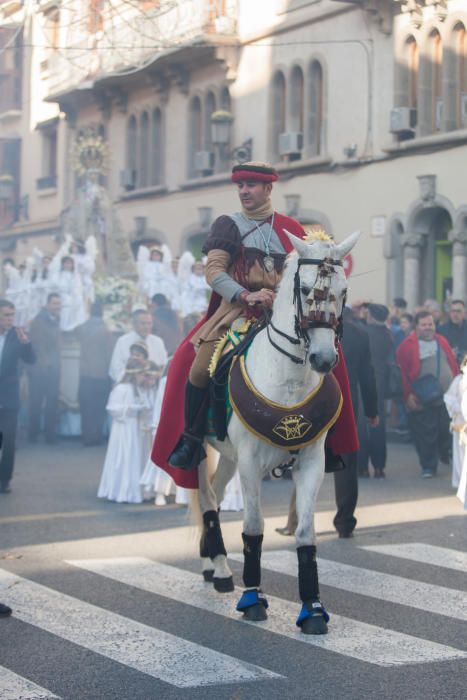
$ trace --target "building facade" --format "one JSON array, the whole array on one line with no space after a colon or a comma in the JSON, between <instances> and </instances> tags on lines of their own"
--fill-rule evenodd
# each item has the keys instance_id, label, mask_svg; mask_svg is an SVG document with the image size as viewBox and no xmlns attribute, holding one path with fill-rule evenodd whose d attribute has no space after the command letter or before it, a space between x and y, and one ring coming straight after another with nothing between
<instances>
[{"instance_id":1,"label":"building facade","mask_svg":"<svg viewBox=\"0 0 467 700\"><path fill-rule=\"evenodd\" d=\"M463 180L467 159L467 0L257 0L92 0L4 1L0 3L0 75L7 88L0 95L0 249L3 256L24 257L34 244L52 251L84 186L76 144L86 133L105 146L109 166L95 174L133 251L142 243L165 242L178 254L188 247L198 252L214 218L239 207L228 174L233 163L250 158L274 162L282 177L273 190L276 208L306 223L320 223L339 240L356 228L363 232L351 260L350 295L382 301L404 295L412 308L429 296L444 300L450 295L467 299L467 195Z\"/></svg>"}]
</instances>

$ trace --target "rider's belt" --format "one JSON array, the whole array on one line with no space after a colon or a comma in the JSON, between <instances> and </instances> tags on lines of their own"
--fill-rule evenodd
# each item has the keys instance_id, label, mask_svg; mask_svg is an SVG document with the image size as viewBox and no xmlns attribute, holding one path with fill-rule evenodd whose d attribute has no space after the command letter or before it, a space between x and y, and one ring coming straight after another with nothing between
<instances>
[{"instance_id":1,"label":"rider's belt","mask_svg":"<svg viewBox=\"0 0 467 700\"><path fill-rule=\"evenodd\" d=\"M343 401L339 384L332 373L325 375L320 381L319 385L300 403L290 406L285 406L271 401L256 390L247 374L244 356L234 359L230 372L229 385L229 396L233 410L247 430L269 445L289 450L301 449L315 442L332 427L337 420L341 411Z\"/></svg>"}]
</instances>

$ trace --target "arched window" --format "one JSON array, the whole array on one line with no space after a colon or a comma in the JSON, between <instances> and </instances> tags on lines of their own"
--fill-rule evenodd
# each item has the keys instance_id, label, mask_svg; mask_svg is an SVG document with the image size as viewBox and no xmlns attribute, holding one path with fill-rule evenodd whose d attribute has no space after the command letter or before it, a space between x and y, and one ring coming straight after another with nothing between
<instances>
[{"instance_id":1,"label":"arched window","mask_svg":"<svg viewBox=\"0 0 467 700\"><path fill-rule=\"evenodd\" d=\"M418 45L414 37L410 36L407 40L406 45L406 55L407 77L408 81L407 90L407 106L414 108L416 108L418 103L418 80L419 58L419 54Z\"/></svg>"},{"instance_id":2,"label":"arched window","mask_svg":"<svg viewBox=\"0 0 467 700\"><path fill-rule=\"evenodd\" d=\"M163 121L161 109L155 108L152 114L152 143L151 152L152 156L151 161L151 184L155 186L163 184L164 174L164 160L163 131Z\"/></svg>"},{"instance_id":3,"label":"arched window","mask_svg":"<svg viewBox=\"0 0 467 700\"><path fill-rule=\"evenodd\" d=\"M457 128L463 128L467 127L467 32L464 24L460 23L454 27L455 37L456 60L457 68L456 74L457 111Z\"/></svg>"},{"instance_id":4,"label":"arched window","mask_svg":"<svg viewBox=\"0 0 467 700\"><path fill-rule=\"evenodd\" d=\"M220 98L220 109L231 112L231 99L230 92L228 87L224 87L221 91Z\"/></svg>"},{"instance_id":5,"label":"arched window","mask_svg":"<svg viewBox=\"0 0 467 700\"><path fill-rule=\"evenodd\" d=\"M216 97L212 91L209 91L206 96L205 100L204 119L204 136L205 150L212 151L213 147L212 142L212 137L211 118L212 114L216 111Z\"/></svg>"},{"instance_id":6,"label":"arched window","mask_svg":"<svg viewBox=\"0 0 467 700\"><path fill-rule=\"evenodd\" d=\"M284 75L281 71L277 71L273 78L272 87L272 102L271 153L274 161L278 161L280 157L279 154L279 135L285 131L286 127L286 83Z\"/></svg>"},{"instance_id":7,"label":"arched window","mask_svg":"<svg viewBox=\"0 0 467 700\"><path fill-rule=\"evenodd\" d=\"M304 78L302 69L298 66L294 66L291 72L290 78L289 101L289 130L292 132L298 132L303 133L304 127Z\"/></svg>"},{"instance_id":8,"label":"arched window","mask_svg":"<svg viewBox=\"0 0 467 700\"><path fill-rule=\"evenodd\" d=\"M144 111L141 116L140 123L140 166L139 171L138 186L142 188L149 186L149 117L148 113Z\"/></svg>"},{"instance_id":9,"label":"arched window","mask_svg":"<svg viewBox=\"0 0 467 700\"><path fill-rule=\"evenodd\" d=\"M196 177L200 174L196 171L195 154L202 149L202 110L200 97L196 96L191 99L189 110L189 133L188 137L189 147L189 163L188 174L190 178Z\"/></svg>"},{"instance_id":10,"label":"arched window","mask_svg":"<svg viewBox=\"0 0 467 700\"><path fill-rule=\"evenodd\" d=\"M309 75L309 108L308 131L308 151L310 156L317 156L321 154L323 149L323 134L324 92L323 69L319 61L315 60L310 64Z\"/></svg>"},{"instance_id":11,"label":"arched window","mask_svg":"<svg viewBox=\"0 0 467 700\"><path fill-rule=\"evenodd\" d=\"M432 121L432 131L442 130L443 118L442 87L442 71L443 49L442 40L440 34L436 29L430 34L429 41L429 46L431 69Z\"/></svg>"},{"instance_id":12,"label":"arched window","mask_svg":"<svg viewBox=\"0 0 467 700\"><path fill-rule=\"evenodd\" d=\"M137 160L138 158L138 129L136 117L133 115L128 119L127 128L127 169L128 173L124 185L126 189L132 189L136 188L138 164Z\"/></svg>"}]
</instances>

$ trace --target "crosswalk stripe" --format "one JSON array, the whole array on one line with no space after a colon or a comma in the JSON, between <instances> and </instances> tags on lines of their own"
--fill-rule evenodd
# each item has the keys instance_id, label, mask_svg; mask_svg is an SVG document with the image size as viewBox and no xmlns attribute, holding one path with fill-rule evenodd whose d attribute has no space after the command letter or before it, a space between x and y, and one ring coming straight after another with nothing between
<instances>
[{"instance_id":1,"label":"crosswalk stripe","mask_svg":"<svg viewBox=\"0 0 467 700\"><path fill-rule=\"evenodd\" d=\"M0 569L0 588L8 588L8 602L14 609L15 617L92 651L165 682L181 688L265 680L282 677L268 670L218 652L98 607Z\"/></svg>"},{"instance_id":2,"label":"crosswalk stripe","mask_svg":"<svg viewBox=\"0 0 467 700\"><path fill-rule=\"evenodd\" d=\"M294 624L300 605L268 595L270 606L269 620L259 623L250 623L263 630L363 661L381 666L394 666L441 661L458 658L467 658L467 653L443 645L333 614L329 634L319 637L303 635ZM201 576L172 566L138 557L68 561L73 565L111 579L230 619L239 620L240 616L235 610L235 604L240 592L219 595L203 582Z\"/></svg>"},{"instance_id":3,"label":"crosswalk stripe","mask_svg":"<svg viewBox=\"0 0 467 700\"><path fill-rule=\"evenodd\" d=\"M406 543L402 544L373 545L360 548L370 552L374 552L436 566L456 570L467 574L467 553L447 548L421 543Z\"/></svg>"},{"instance_id":4,"label":"crosswalk stripe","mask_svg":"<svg viewBox=\"0 0 467 700\"><path fill-rule=\"evenodd\" d=\"M443 615L460 620L467 620L467 596L464 592L376 571L319 558L318 565L320 583L347 591L429 612L438 612ZM286 550L264 551L262 557L262 566L277 573L297 575L297 553ZM231 556L234 560L242 561L244 555L236 554Z\"/></svg>"},{"instance_id":5,"label":"crosswalk stripe","mask_svg":"<svg viewBox=\"0 0 467 700\"><path fill-rule=\"evenodd\" d=\"M56 695L25 678L0 665L0 697L4 700L60 700Z\"/></svg>"}]
</instances>

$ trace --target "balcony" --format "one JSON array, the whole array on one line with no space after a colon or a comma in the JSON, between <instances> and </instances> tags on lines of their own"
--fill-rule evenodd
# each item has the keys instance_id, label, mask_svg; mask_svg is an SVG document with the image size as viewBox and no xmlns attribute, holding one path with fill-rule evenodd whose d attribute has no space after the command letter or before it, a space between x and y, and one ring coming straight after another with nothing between
<instances>
[{"instance_id":1,"label":"balcony","mask_svg":"<svg viewBox=\"0 0 467 700\"><path fill-rule=\"evenodd\" d=\"M139 9L136 3L122 2L115 12L115 4L107 6L94 17L85 16L80 20L63 27L60 44L67 46L67 50L62 52L58 49L48 56L48 74L47 87L49 99L76 90L84 90L107 78L117 76L129 70L138 72L167 56L172 57L181 50L185 51L192 46L212 46L230 41L235 44L237 25L237 0L161 0L152 7L148 2L144 10Z\"/></svg>"}]
</instances>

